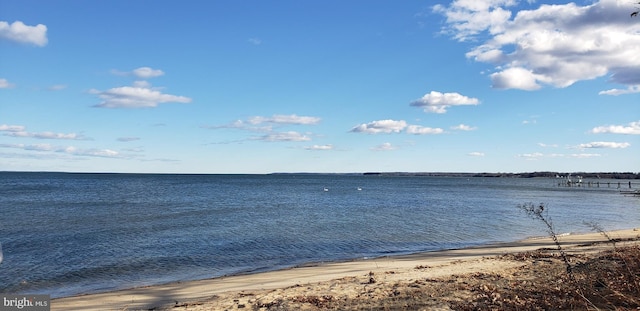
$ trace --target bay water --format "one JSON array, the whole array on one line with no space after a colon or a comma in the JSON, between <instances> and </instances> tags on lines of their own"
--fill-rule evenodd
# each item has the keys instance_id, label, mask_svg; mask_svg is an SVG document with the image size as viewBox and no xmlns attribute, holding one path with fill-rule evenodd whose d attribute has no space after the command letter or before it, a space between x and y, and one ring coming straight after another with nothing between
<instances>
[{"instance_id":1,"label":"bay water","mask_svg":"<svg viewBox=\"0 0 640 311\"><path fill-rule=\"evenodd\" d=\"M625 180L593 180L591 186L564 187L554 178L492 178L294 174L252 175L101 174L35 173L4 172L0 174L0 240L4 258L0 265L0 292L16 294L46 294L57 297L99 292L180 281L203 279L243 273L254 273L313 263L349 260L466 247L489 243L515 241L529 237L546 235L546 228L516 207L524 203L546 204L546 210L558 233L592 232L591 222L607 230L640 227L640 198L622 195L619 190L628 190Z\"/></svg>"}]
</instances>

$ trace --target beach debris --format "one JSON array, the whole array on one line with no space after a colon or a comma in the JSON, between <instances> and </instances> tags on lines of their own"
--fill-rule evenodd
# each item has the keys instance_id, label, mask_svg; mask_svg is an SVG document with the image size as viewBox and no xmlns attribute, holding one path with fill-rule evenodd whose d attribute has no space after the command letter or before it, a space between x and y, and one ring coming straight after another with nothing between
<instances>
[{"instance_id":1,"label":"beach debris","mask_svg":"<svg viewBox=\"0 0 640 311\"><path fill-rule=\"evenodd\" d=\"M368 275L369 275L369 279L368 284L372 284L376 283L376 281L374 277L374 272L372 271L370 271Z\"/></svg>"},{"instance_id":2,"label":"beach debris","mask_svg":"<svg viewBox=\"0 0 640 311\"><path fill-rule=\"evenodd\" d=\"M284 310L288 309L288 303L281 298L278 298L274 300L266 303L260 303L256 304L256 308L260 309L264 308L268 310L274 309L279 310Z\"/></svg>"},{"instance_id":3,"label":"beach debris","mask_svg":"<svg viewBox=\"0 0 640 311\"><path fill-rule=\"evenodd\" d=\"M292 301L294 302L311 304L319 308L327 308L335 299L336 298L332 295L323 295L319 296L315 295L301 295L293 298Z\"/></svg>"}]
</instances>

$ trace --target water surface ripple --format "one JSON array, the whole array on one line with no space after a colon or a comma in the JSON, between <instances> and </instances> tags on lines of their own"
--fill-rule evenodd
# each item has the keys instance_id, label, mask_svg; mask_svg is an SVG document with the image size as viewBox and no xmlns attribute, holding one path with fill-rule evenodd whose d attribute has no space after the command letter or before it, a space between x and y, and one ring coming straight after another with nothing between
<instances>
[{"instance_id":1,"label":"water surface ripple","mask_svg":"<svg viewBox=\"0 0 640 311\"><path fill-rule=\"evenodd\" d=\"M528 218L515 207L525 202L545 203L558 232L585 232L591 230L583 222L596 222L607 230L640 227L640 198L621 196L615 180L609 188L602 179L600 187L567 188L558 186L555 179L395 177L351 175L204 175L0 173L0 203L1 215L0 238L5 258L0 265L0 292L13 293L49 294L56 297L179 281L270 270L314 262L333 261L463 247L493 242L510 241L545 234L545 228Z\"/></svg>"}]
</instances>

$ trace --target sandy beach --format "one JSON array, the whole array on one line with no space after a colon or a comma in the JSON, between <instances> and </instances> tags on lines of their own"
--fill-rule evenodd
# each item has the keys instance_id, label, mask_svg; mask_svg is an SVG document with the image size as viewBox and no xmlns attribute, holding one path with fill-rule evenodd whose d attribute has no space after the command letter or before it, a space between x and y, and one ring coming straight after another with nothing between
<instances>
[{"instance_id":1,"label":"sandy beach","mask_svg":"<svg viewBox=\"0 0 640 311\"><path fill-rule=\"evenodd\" d=\"M527 287L535 276L545 274L535 269L545 269L548 278L562 280L566 268L551 238L535 238L521 241L454 250L448 250L401 256L333 263L325 263L270 272L177 283L56 299L52 300L52 310L147 310L151 309L192 310L345 310L394 310L398 309L439 310L463 309L472 300L485 297L495 302L506 298L500 296L498 286L507 289L514 286ZM608 238L599 233L563 235L558 238L572 265L579 267L601 252L620 249L626 247L639 248L640 229L627 229L608 233ZM513 301L523 300L516 295ZM531 275L525 275L529 268ZM611 239L617 242L614 247Z\"/></svg>"}]
</instances>

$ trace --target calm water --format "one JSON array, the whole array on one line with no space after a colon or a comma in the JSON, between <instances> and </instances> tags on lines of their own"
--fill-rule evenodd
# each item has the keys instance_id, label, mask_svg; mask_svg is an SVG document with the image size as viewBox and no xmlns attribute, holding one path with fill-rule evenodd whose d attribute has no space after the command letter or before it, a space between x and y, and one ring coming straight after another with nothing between
<instances>
[{"instance_id":1,"label":"calm water","mask_svg":"<svg viewBox=\"0 0 640 311\"><path fill-rule=\"evenodd\" d=\"M555 179L459 178L302 175L183 175L0 173L0 239L5 259L0 265L0 292L46 294L57 297L155 284L277 269L313 262L342 260L454 248L545 235L544 227L530 219L515 206L526 202L545 203L558 232L586 232L591 230L584 222L594 221L609 231L640 226L640 198L619 195L616 180L609 189L602 179L600 187L567 188L558 186Z\"/></svg>"}]
</instances>

